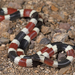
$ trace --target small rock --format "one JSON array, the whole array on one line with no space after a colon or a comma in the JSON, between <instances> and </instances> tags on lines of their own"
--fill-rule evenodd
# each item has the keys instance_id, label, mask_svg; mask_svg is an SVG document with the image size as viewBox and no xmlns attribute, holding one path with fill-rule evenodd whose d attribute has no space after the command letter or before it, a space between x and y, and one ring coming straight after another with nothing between
<instances>
[{"instance_id":1,"label":"small rock","mask_svg":"<svg viewBox=\"0 0 75 75\"><path fill-rule=\"evenodd\" d=\"M31 40L31 44L35 44L35 41L33 40Z\"/></svg>"},{"instance_id":2,"label":"small rock","mask_svg":"<svg viewBox=\"0 0 75 75\"><path fill-rule=\"evenodd\" d=\"M50 1L46 1L46 5L47 3L50 7L52 4L52 2Z\"/></svg>"},{"instance_id":3,"label":"small rock","mask_svg":"<svg viewBox=\"0 0 75 75\"><path fill-rule=\"evenodd\" d=\"M41 12L42 6L38 6L40 7L37 7L36 11L39 12Z\"/></svg>"},{"instance_id":4,"label":"small rock","mask_svg":"<svg viewBox=\"0 0 75 75\"><path fill-rule=\"evenodd\" d=\"M9 33L7 32L5 32L0 35L4 38L8 38L9 40Z\"/></svg>"},{"instance_id":5,"label":"small rock","mask_svg":"<svg viewBox=\"0 0 75 75\"><path fill-rule=\"evenodd\" d=\"M11 34L10 37L10 41L11 41L15 38L15 34Z\"/></svg>"},{"instance_id":6,"label":"small rock","mask_svg":"<svg viewBox=\"0 0 75 75\"><path fill-rule=\"evenodd\" d=\"M38 73L38 70L33 71L36 73Z\"/></svg>"},{"instance_id":7,"label":"small rock","mask_svg":"<svg viewBox=\"0 0 75 75\"><path fill-rule=\"evenodd\" d=\"M75 72L72 74L75 75Z\"/></svg>"},{"instance_id":8,"label":"small rock","mask_svg":"<svg viewBox=\"0 0 75 75\"><path fill-rule=\"evenodd\" d=\"M53 22L53 20L54 22L53 17L49 17L48 21L51 22Z\"/></svg>"},{"instance_id":9,"label":"small rock","mask_svg":"<svg viewBox=\"0 0 75 75\"><path fill-rule=\"evenodd\" d=\"M65 29L66 30L70 29L70 24L66 23L60 23L59 28L61 29Z\"/></svg>"},{"instance_id":10,"label":"small rock","mask_svg":"<svg viewBox=\"0 0 75 75\"><path fill-rule=\"evenodd\" d=\"M8 71L4 71L3 74L8 74L9 72Z\"/></svg>"},{"instance_id":11,"label":"small rock","mask_svg":"<svg viewBox=\"0 0 75 75\"><path fill-rule=\"evenodd\" d=\"M9 34L12 34L13 32L12 28L11 30L10 28L8 31Z\"/></svg>"},{"instance_id":12,"label":"small rock","mask_svg":"<svg viewBox=\"0 0 75 75\"><path fill-rule=\"evenodd\" d=\"M44 70L44 68L42 67L39 68L42 70Z\"/></svg>"},{"instance_id":13,"label":"small rock","mask_svg":"<svg viewBox=\"0 0 75 75\"><path fill-rule=\"evenodd\" d=\"M64 68L61 68L59 71L59 75L67 74L66 73L66 72L71 70L72 68L70 65Z\"/></svg>"},{"instance_id":14,"label":"small rock","mask_svg":"<svg viewBox=\"0 0 75 75\"><path fill-rule=\"evenodd\" d=\"M1 47L5 47L7 45L3 44L2 43Z\"/></svg>"},{"instance_id":15,"label":"small rock","mask_svg":"<svg viewBox=\"0 0 75 75\"><path fill-rule=\"evenodd\" d=\"M70 30L74 30L75 29L72 25L70 28Z\"/></svg>"},{"instance_id":16,"label":"small rock","mask_svg":"<svg viewBox=\"0 0 75 75\"><path fill-rule=\"evenodd\" d=\"M63 11L64 16L68 16L69 14L68 13L64 11L64 13Z\"/></svg>"},{"instance_id":17,"label":"small rock","mask_svg":"<svg viewBox=\"0 0 75 75\"><path fill-rule=\"evenodd\" d=\"M4 21L0 22L0 36L3 32L7 32L9 28L10 21L8 20L2 20Z\"/></svg>"},{"instance_id":18,"label":"small rock","mask_svg":"<svg viewBox=\"0 0 75 75\"><path fill-rule=\"evenodd\" d=\"M60 10L59 15L61 15L62 18L65 18L65 16L62 10L61 12Z\"/></svg>"},{"instance_id":19,"label":"small rock","mask_svg":"<svg viewBox=\"0 0 75 75\"><path fill-rule=\"evenodd\" d=\"M54 18L53 19L57 20L58 21L63 21L64 19L60 14L56 13L49 15Z\"/></svg>"},{"instance_id":20,"label":"small rock","mask_svg":"<svg viewBox=\"0 0 75 75\"><path fill-rule=\"evenodd\" d=\"M56 59L57 55L58 54L55 54L51 56L53 59Z\"/></svg>"},{"instance_id":21,"label":"small rock","mask_svg":"<svg viewBox=\"0 0 75 75\"><path fill-rule=\"evenodd\" d=\"M66 57L66 53L59 53L58 56L58 61L64 60Z\"/></svg>"},{"instance_id":22,"label":"small rock","mask_svg":"<svg viewBox=\"0 0 75 75\"><path fill-rule=\"evenodd\" d=\"M29 4L27 4L25 8L28 9L33 9L33 6Z\"/></svg>"},{"instance_id":23,"label":"small rock","mask_svg":"<svg viewBox=\"0 0 75 75\"><path fill-rule=\"evenodd\" d=\"M41 39L43 39L45 37L42 33L36 38L36 42L39 43L40 43Z\"/></svg>"},{"instance_id":24,"label":"small rock","mask_svg":"<svg viewBox=\"0 0 75 75\"><path fill-rule=\"evenodd\" d=\"M55 33L61 33L63 32L59 29L55 29L55 31L54 29Z\"/></svg>"},{"instance_id":25,"label":"small rock","mask_svg":"<svg viewBox=\"0 0 75 75\"><path fill-rule=\"evenodd\" d=\"M0 66L0 71L3 71L5 69L1 67Z\"/></svg>"},{"instance_id":26,"label":"small rock","mask_svg":"<svg viewBox=\"0 0 75 75\"><path fill-rule=\"evenodd\" d=\"M32 4L34 2L32 1L28 1L28 4Z\"/></svg>"},{"instance_id":27,"label":"small rock","mask_svg":"<svg viewBox=\"0 0 75 75\"><path fill-rule=\"evenodd\" d=\"M34 5L34 9L38 12L41 12L42 8L43 7L45 3L39 3L39 5L34 4L36 5Z\"/></svg>"},{"instance_id":28,"label":"small rock","mask_svg":"<svg viewBox=\"0 0 75 75\"><path fill-rule=\"evenodd\" d=\"M50 7L46 6L45 7L44 6L42 10L45 14L49 14L49 12L50 12L48 8Z\"/></svg>"},{"instance_id":29,"label":"small rock","mask_svg":"<svg viewBox=\"0 0 75 75\"><path fill-rule=\"evenodd\" d=\"M51 25L50 28L51 32L54 28L55 30L55 26L53 25ZM53 22L52 21L52 23L53 23Z\"/></svg>"},{"instance_id":30,"label":"small rock","mask_svg":"<svg viewBox=\"0 0 75 75\"><path fill-rule=\"evenodd\" d=\"M49 39L45 38L43 38L42 40L41 38L40 44L45 44L46 45L50 43L51 43Z\"/></svg>"},{"instance_id":31,"label":"small rock","mask_svg":"<svg viewBox=\"0 0 75 75\"><path fill-rule=\"evenodd\" d=\"M75 15L72 20L75 21Z\"/></svg>"},{"instance_id":32,"label":"small rock","mask_svg":"<svg viewBox=\"0 0 75 75\"><path fill-rule=\"evenodd\" d=\"M51 28L46 26L42 26L41 31L43 34L46 34L51 32Z\"/></svg>"},{"instance_id":33,"label":"small rock","mask_svg":"<svg viewBox=\"0 0 75 75\"><path fill-rule=\"evenodd\" d=\"M0 46L0 50L4 50L4 47Z\"/></svg>"},{"instance_id":34,"label":"small rock","mask_svg":"<svg viewBox=\"0 0 75 75\"><path fill-rule=\"evenodd\" d=\"M30 44L29 47L29 49L33 49L34 48L34 44Z\"/></svg>"},{"instance_id":35,"label":"small rock","mask_svg":"<svg viewBox=\"0 0 75 75\"><path fill-rule=\"evenodd\" d=\"M51 8L51 10L56 12L56 11L60 10L54 5L52 5Z\"/></svg>"},{"instance_id":36,"label":"small rock","mask_svg":"<svg viewBox=\"0 0 75 75\"><path fill-rule=\"evenodd\" d=\"M14 2L20 4L21 4L25 1L23 0L17 0L19 1L15 0Z\"/></svg>"},{"instance_id":37,"label":"small rock","mask_svg":"<svg viewBox=\"0 0 75 75\"><path fill-rule=\"evenodd\" d=\"M61 42L59 41L64 42L68 40L68 34L66 33L55 33L52 38L52 41L55 42Z\"/></svg>"},{"instance_id":38,"label":"small rock","mask_svg":"<svg viewBox=\"0 0 75 75\"><path fill-rule=\"evenodd\" d=\"M4 44L9 42L9 39L4 38L0 38L0 44L4 43Z\"/></svg>"},{"instance_id":39,"label":"small rock","mask_svg":"<svg viewBox=\"0 0 75 75\"><path fill-rule=\"evenodd\" d=\"M74 37L75 39L75 29L73 30L69 30L68 33L69 37L73 39Z\"/></svg>"},{"instance_id":40,"label":"small rock","mask_svg":"<svg viewBox=\"0 0 75 75\"><path fill-rule=\"evenodd\" d=\"M70 40L63 43L67 44L74 45L73 43L75 43L73 40L73 42Z\"/></svg>"},{"instance_id":41,"label":"small rock","mask_svg":"<svg viewBox=\"0 0 75 75\"><path fill-rule=\"evenodd\" d=\"M48 75L49 71L45 71L45 73L48 73L44 75Z\"/></svg>"},{"instance_id":42,"label":"small rock","mask_svg":"<svg viewBox=\"0 0 75 75\"><path fill-rule=\"evenodd\" d=\"M68 32L64 29L60 29L61 31L61 33L65 33Z\"/></svg>"},{"instance_id":43,"label":"small rock","mask_svg":"<svg viewBox=\"0 0 75 75\"><path fill-rule=\"evenodd\" d=\"M15 2L9 2L8 6L13 8L13 7L17 9L20 9L22 8L20 4ZM15 6L15 7L14 6Z\"/></svg>"}]
</instances>

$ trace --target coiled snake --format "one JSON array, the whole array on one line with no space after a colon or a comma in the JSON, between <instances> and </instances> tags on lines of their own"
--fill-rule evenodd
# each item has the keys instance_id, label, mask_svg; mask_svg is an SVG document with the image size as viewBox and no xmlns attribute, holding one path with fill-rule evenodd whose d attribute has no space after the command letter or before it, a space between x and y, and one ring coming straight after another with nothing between
<instances>
[{"instance_id":1,"label":"coiled snake","mask_svg":"<svg viewBox=\"0 0 75 75\"><path fill-rule=\"evenodd\" d=\"M23 9L19 10L11 8L1 8L0 11L0 21L5 20L3 19L7 20L11 20L11 21L21 17L30 17L31 19L27 25L21 30L11 43L8 50L8 54L10 58L14 63L19 65L22 66L27 67L36 66L40 63L38 62L41 62L50 66L55 67L61 68L66 66L70 64L73 60L75 55L74 54L75 46L74 46L60 42L57 42L51 43L46 46L35 54L34 54L30 56L26 56L24 53L29 44L31 40L37 36L40 31L41 27L43 23L43 19L42 18L35 10L29 9ZM63 61L58 61L54 60L54 61L49 58L54 54L58 52L62 52L60 51L64 51L68 54L67 55L66 59L62 60Z\"/></svg>"}]
</instances>

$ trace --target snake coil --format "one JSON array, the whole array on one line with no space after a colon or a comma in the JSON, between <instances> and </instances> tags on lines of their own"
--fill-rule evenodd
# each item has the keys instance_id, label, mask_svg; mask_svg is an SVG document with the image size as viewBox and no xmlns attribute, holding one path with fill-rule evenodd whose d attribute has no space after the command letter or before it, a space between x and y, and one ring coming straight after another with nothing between
<instances>
[{"instance_id":1,"label":"snake coil","mask_svg":"<svg viewBox=\"0 0 75 75\"><path fill-rule=\"evenodd\" d=\"M75 55L74 54L75 47L71 45L60 42L56 42L49 44L35 54L31 55L32 56L27 56L24 54L26 50L26 49L28 46L31 40L37 36L40 31L41 27L43 23L43 19L42 18L35 10L29 9L23 9L19 10L11 8L1 8L0 11L0 21L5 20L11 20L11 21L21 17L27 17L31 18L31 19L27 25L21 30L11 43L8 50L8 54L11 60L16 64L21 66L28 67L36 66L41 62L50 66L55 67L61 68L66 66L70 64L72 62ZM65 59L61 61L54 60L54 61L50 59L51 56L58 52L62 52L60 51L65 51L67 55L66 59Z\"/></svg>"}]
</instances>

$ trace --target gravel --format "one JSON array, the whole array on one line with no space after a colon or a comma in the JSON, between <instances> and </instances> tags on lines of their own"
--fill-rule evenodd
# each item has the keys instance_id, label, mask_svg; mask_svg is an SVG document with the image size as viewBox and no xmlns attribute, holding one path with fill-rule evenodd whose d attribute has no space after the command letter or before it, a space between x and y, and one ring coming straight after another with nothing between
<instances>
[{"instance_id":1,"label":"gravel","mask_svg":"<svg viewBox=\"0 0 75 75\"><path fill-rule=\"evenodd\" d=\"M44 47L45 45L44 43L40 44L41 39L43 39L44 38L50 39L50 43L51 42L54 42L59 40L60 41L74 45L75 43L75 39L74 35L75 37L74 31L75 33L75 0L31 0L33 1L27 0L0 0L0 7L10 7L12 8L23 9L21 8L25 9L25 8L29 9L33 9L40 13L41 14L44 20L44 23L40 33L37 37L39 38L35 38L35 39L34 43L35 42L31 47L27 53L29 55L31 55L35 53ZM9 57L8 59L8 51L9 45L10 43L8 42L11 42L21 29L25 27L29 21L29 19L28 19L20 18L22 19L18 19L12 22L8 21L4 21L0 22L0 34L2 34L6 33L6 35L1 35L0 36L0 75L75 75L75 60L68 66L64 68L58 69L59 68L55 68L45 65L46 64L39 65L36 67L27 68L25 67L21 67L17 65L14 64L10 59ZM45 28L47 29L45 33ZM9 34L9 38L7 35L7 34ZM48 43L46 39L45 39L46 41L48 44L49 40ZM67 25L64 27L62 26ZM69 35L70 38L68 38ZM4 26L4 30L3 28ZM67 37L65 37L66 35ZM61 40L60 38L61 36Z\"/></svg>"}]
</instances>

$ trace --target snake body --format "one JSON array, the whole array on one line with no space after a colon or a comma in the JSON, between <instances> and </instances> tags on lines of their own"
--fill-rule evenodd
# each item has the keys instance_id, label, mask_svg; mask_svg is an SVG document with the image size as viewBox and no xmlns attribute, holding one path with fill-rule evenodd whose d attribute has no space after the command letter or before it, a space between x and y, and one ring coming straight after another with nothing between
<instances>
[{"instance_id":1,"label":"snake body","mask_svg":"<svg viewBox=\"0 0 75 75\"><path fill-rule=\"evenodd\" d=\"M43 20L41 16L34 10L30 9L23 9L19 10L11 8L1 8L0 11L0 21L5 20L11 20L11 21L21 17L27 17L31 18L31 19L27 25L21 30L11 43L8 50L8 54L11 60L16 64L20 66L29 67L35 66L39 64L39 62L49 65L49 66L61 68L66 66L70 64L73 60L75 55L74 54L75 46L74 46L60 42L57 42L51 43L46 46L35 54L34 54L30 56L28 56L24 54L31 40L35 38L38 34L40 31L41 27L43 24ZM60 51L65 51L67 55L66 59L65 59L61 61L54 60L54 61L50 59L51 56L58 52L62 52Z\"/></svg>"}]
</instances>

